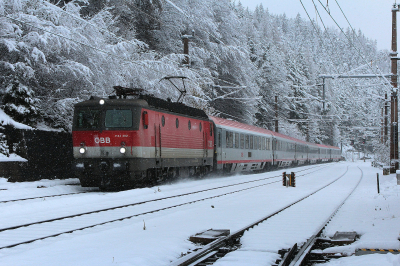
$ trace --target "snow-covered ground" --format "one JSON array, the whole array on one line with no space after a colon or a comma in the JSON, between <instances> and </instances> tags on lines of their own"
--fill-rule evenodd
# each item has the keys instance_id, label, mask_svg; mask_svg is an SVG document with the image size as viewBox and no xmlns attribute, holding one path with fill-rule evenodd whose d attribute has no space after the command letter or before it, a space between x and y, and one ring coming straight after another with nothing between
<instances>
[{"instance_id":1,"label":"snow-covered ground","mask_svg":"<svg viewBox=\"0 0 400 266\"><path fill-rule=\"evenodd\" d=\"M358 164L364 171L364 179L360 186L338 213L325 230L324 234L331 237L337 231L355 231L361 235L360 239L353 244L346 247L339 247L328 249L327 251L347 253L352 254L357 249L400 249L400 243L398 238L400 233L400 185L397 185L396 175L392 174L385 176L382 175L382 171L375 168L370 167L370 162L363 163L359 162ZM388 266L393 266L400 265L400 255L386 254L370 254L372 255L355 256L333 260L323 265L360 265L367 266L371 265ZM376 173L379 173L380 185L380 195L377 191L377 177Z\"/></svg>"},{"instance_id":2,"label":"snow-covered ground","mask_svg":"<svg viewBox=\"0 0 400 266\"><path fill-rule=\"evenodd\" d=\"M379 169L370 167L370 162L333 163L312 174L302 177L298 174L295 188L284 188L280 182L248 191L203 201L188 205L75 232L7 249L0 249L0 265L166 265L175 260L182 254L197 247L188 240L189 236L211 228L237 230L259 218L261 211L265 215L333 180L345 172L347 167L356 174L357 165L364 171L364 178L355 193L343 207L325 230L326 236L331 236L337 231L355 231L362 236L356 243L346 248L350 254L357 248L384 248L399 249L400 216L399 199L400 188L396 185L396 175L380 176L381 192L378 196L376 185L376 173L382 173ZM224 185L234 182L279 175L282 171L261 174L227 177L199 180L188 180L154 188L147 188L111 193L95 192L41 200L0 204L0 208L4 213L0 227L4 228L5 223L21 224L21 220L28 218L24 214L44 219L51 214L55 216L69 214L75 210L97 209L112 204L118 204L138 201L188 192L208 187ZM30 197L44 194L54 194L83 191L80 187L75 185L78 180L48 180L20 183L7 183L4 179L0 179L0 200ZM333 260L327 265L400 265L400 255L370 255ZM302 168L295 168L295 173Z\"/></svg>"}]
</instances>

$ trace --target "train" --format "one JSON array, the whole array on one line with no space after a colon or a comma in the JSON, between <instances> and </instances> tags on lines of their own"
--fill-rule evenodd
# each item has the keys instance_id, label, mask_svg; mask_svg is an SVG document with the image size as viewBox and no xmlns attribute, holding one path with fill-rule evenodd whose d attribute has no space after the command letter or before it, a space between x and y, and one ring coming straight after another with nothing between
<instances>
[{"instance_id":1,"label":"train","mask_svg":"<svg viewBox=\"0 0 400 266\"><path fill-rule=\"evenodd\" d=\"M336 161L341 160L341 152L340 148L327 145L315 144L304 141L262 128L227 119L207 115L203 110L187 106L181 103L162 99L143 93L143 90L115 86L115 95L107 97L92 97L88 100L75 104L72 131L74 160L73 164L74 172L83 187L99 187L103 189L119 187L132 187L146 185L153 185L168 179L205 176L210 173L220 173L229 174L245 172L257 172L286 166Z\"/></svg>"}]
</instances>

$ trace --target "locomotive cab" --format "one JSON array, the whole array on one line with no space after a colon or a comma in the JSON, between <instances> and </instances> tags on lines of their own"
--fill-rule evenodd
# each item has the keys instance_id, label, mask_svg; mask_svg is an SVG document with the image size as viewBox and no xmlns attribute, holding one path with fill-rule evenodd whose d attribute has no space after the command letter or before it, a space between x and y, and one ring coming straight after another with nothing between
<instances>
[{"instance_id":1,"label":"locomotive cab","mask_svg":"<svg viewBox=\"0 0 400 266\"><path fill-rule=\"evenodd\" d=\"M81 182L82 186L94 186L105 187L110 186L112 182L116 185L123 185L130 179L125 177L130 175L131 167L130 159L137 157L134 153L133 146L140 146L140 140L139 131L141 126L142 108L148 106L146 102L142 100L101 99L92 97L90 100L77 104L75 108L73 126L73 152L75 160L75 172L78 176Z\"/></svg>"}]
</instances>

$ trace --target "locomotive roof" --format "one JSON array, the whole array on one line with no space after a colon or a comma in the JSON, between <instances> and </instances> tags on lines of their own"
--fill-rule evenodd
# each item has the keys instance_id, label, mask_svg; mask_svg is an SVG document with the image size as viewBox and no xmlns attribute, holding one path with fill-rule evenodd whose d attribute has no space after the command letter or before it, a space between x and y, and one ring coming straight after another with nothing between
<instances>
[{"instance_id":1,"label":"locomotive roof","mask_svg":"<svg viewBox=\"0 0 400 266\"><path fill-rule=\"evenodd\" d=\"M111 99L99 97L91 97L89 100L83 101L76 104L75 103L75 107L100 107L99 99L100 100L101 99L105 100L106 105L116 106L120 105L121 106L125 105L130 106L135 106L148 107L148 103L146 101L138 99Z\"/></svg>"},{"instance_id":2,"label":"locomotive roof","mask_svg":"<svg viewBox=\"0 0 400 266\"><path fill-rule=\"evenodd\" d=\"M170 112L197 117L208 119L208 116L203 110L191 107L188 106L182 103L176 102L167 101L159 98L148 95L140 95L139 97L147 102L149 106L151 106L158 109L162 109Z\"/></svg>"},{"instance_id":3,"label":"locomotive roof","mask_svg":"<svg viewBox=\"0 0 400 266\"><path fill-rule=\"evenodd\" d=\"M113 99L97 97L92 97L88 100L75 104L75 107L96 107L100 106L99 101L101 99L105 100L105 105L118 106L136 106L148 108L150 107L170 112L175 113L191 116L208 119L207 114L202 110L187 106L182 103L172 102L168 101L148 95L139 95L138 98L118 99L115 98Z\"/></svg>"}]
</instances>

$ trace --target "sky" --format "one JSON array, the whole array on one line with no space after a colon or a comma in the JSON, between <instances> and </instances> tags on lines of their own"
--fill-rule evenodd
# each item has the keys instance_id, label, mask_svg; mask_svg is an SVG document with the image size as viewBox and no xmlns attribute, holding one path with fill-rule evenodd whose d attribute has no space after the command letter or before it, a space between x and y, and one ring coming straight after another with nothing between
<instances>
[{"instance_id":1,"label":"sky","mask_svg":"<svg viewBox=\"0 0 400 266\"><path fill-rule=\"evenodd\" d=\"M392 6L396 1L400 5L400 0L314 0L321 15L324 23L328 26L338 28L333 21L321 5L320 2L326 6L327 3L332 16L338 23L341 28L347 28L349 25L344 17L337 4L338 3L352 26L356 31L361 30L366 37L377 41L378 49L391 49L391 34L392 16L391 14ZM308 17L302 6L301 1L302 1L311 18L315 20L317 16L312 0L241 0L242 6L247 6L253 11L257 5L262 4L264 9L268 9L271 14L281 14L285 13L287 17L294 18L298 13L303 18L308 20ZM321 28L323 23L318 19L318 24ZM400 16L398 13L397 20L400 21Z\"/></svg>"}]
</instances>

